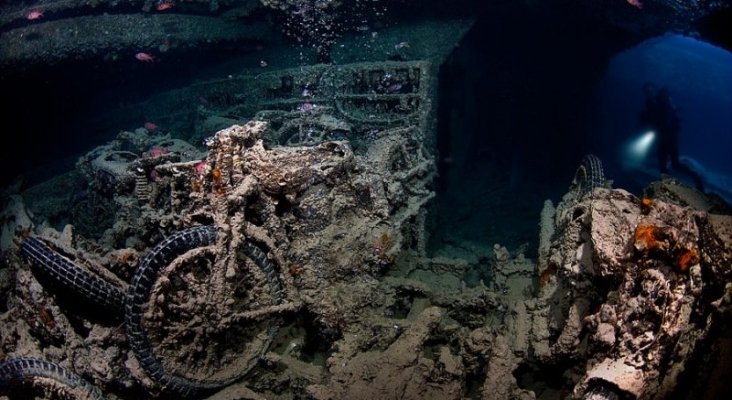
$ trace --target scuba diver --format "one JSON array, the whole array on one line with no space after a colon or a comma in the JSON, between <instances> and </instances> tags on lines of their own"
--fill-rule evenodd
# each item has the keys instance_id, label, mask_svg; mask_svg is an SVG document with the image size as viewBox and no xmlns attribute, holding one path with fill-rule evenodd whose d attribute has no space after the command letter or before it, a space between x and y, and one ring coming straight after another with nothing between
<instances>
[{"instance_id":1,"label":"scuba diver","mask_svg":"<svg viewBox=\"0 0 732 400\"><path fill-rule=\"evenodd\" d=\"M679 159L679 134L681 130L681 122L675 106L672 101L669 90L665 88L657 88L651 83L645 83L644 88L645 98L645 106L640 115L640 121L642 125L652 128L657 138L657 153L659 170L663 174L668 173L668 161L670 160L672 170L684 173L692 178L697 189L703 192L703 183L701 177L687 166L681 163Z\"/></svg>"}]
</instances>

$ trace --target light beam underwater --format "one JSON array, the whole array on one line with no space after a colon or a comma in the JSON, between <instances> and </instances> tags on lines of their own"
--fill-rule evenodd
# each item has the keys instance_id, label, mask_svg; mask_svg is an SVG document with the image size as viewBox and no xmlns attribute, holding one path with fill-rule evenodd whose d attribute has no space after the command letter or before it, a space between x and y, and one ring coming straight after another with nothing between
<instances>
[{"instance_id":1,"label":"light beam underwater","mask_svg":"<svg viewBox=\"0 0 732 400\"><path fill-rule=\"evenodd\" d=\"M626 148L625 157L627 163L635 165L641 164L645 158L655 138L655 133L653 130L649 130L638 137L629 142Z\"/></svg>"}]
</instances>

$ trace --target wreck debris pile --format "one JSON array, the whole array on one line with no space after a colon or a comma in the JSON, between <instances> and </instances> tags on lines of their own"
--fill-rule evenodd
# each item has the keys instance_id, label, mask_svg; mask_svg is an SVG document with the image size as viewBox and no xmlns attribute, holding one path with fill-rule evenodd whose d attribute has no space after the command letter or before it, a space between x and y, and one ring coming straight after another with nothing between
<instances>
[{"instance_id":1,"label":"wreck debris pile","mask_svg":"<svg viewBox=\"0 0 732 400\"><path fill-rule=\"evenodd\" d=\"M14 355L30 355L51 361L74 360L72 369L108 393L123 382L128 391L142 393L175 392L187 396L209 392L239 379L265 357L285 318L305 312L331 344L349 326L362 317L358 310L367 305L376 287L371 284L360 291L361 300L341 301L354 292L351 283L372 281L404 251L420 251L424 245L425 203L434 196L428 188L434 176L434 163L422 144L422 131L415 125L385 129L369 140L362 154L354 154L348 141L321 141L285 146L264 147L264 136L270 131L268 122L254 121L222 130L208 140L206 157L181 140L155 137L144 131L122 132L114 142L100 147L81 158L77 166L89 183L89 190L117 205L112 220L96 243L74 234L70 227L61 234L48 227L27 239L19 239L28 256L61 282L70 282L81 295L94 293L102 284L121 289L129 283L125 304L125 331L119 332L90 316L80 316L94 328L93 334L75 331L54 297L64 300L64 287L46 292L39 284L24 285L33 292L12 295L29 307L15 307L3 316L8 320L32 318L31 324L4 324L3 338L37 336L38 327L59 346L52 351L42 342L28 347L16 341L3 347ZM85 274L78 264L42 242L46 238L53 243L63 242L64 253L96 264L112 277L110 282ZM14 261L17 279L36 282L23 257ZM78 370L77 363L98 356L91 369ZM45 317L31 317L38 302L30 299L41 299ZM72 276L89 277L80 281Z\"/></svg>"},{"instance_id":2,"label":"wreck debris pile","mask_svg":"<svg viewBox=\"0 0 732 400\"><path fill-rule=\"evenodd\" d=\"M594 391L609 393L605 398L628 396L639 399L665 398L679 388L680 374L691 366L693 355L709 337L718 319L723 317L712 304L723 301L729 270L728 256L705 258L704 254L729 254L729 230L732 226L732 217L716 215L650 198L638 198L624 191L600 188L592 190L592 195L578 198L568 195L557 208L553 222L555 234L540 270L538 299L532 302L534 325L532 330L534 353L538 360L555 363L561 360L582 360L579 365L584 371L574 388L574 395L580 398ZM547 210L544 222L551 221L551 212ZM674 186L679 184L668 181L664 185Z\"/></svg>"},{"instance_id":3,"label":"wreck debris pile","mask_svg":"<svg viewBox=\"0 0 732 400\"><path fill-rule=\"evenodd\" d=\"M227 126L205 140L205 152L181 139L144 130L120 133L116 139L81 157L71 178L85 182L84 205L103 211L83 219L58 219L52 206L27 211L22 194L9 196L1 216L5 265L0 268L0 342L0 385L12 382L15 391L76 385L72 398L95 398L97 391L112 399L182 396L207 399L252 398L557 398L571 391L574 397L654 399L690 390L678 383L699 364L699 353L719 338L719 321L732 311L732 219L720 203L668 179L649 187L643 199L609 186L598 157L584 158L565 197L556 205L548 200L540 216L539 251L536 262L520 247L511 251L498 242L467 248L466 257L430 257L427 251L427 215L435 173L428 67L425 63L368 63L328 68L321 66L263 74L256 86L263 96L260 105L244 97L201 108L200 114L220 118L256 110L257 119ZM86 307L89 299L110 309L102 315ZM546 383L534 371L548 371Z\"/></svg>"}]
</instances>

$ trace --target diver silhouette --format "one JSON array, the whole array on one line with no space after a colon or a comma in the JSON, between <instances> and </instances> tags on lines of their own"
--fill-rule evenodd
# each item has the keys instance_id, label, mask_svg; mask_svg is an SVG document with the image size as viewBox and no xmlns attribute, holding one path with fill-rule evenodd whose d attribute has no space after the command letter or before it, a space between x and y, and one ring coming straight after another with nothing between
<instances>
[{"instance_id":1,"label":"diver silhouette","mask_svg":"<svg viewBox=\"0 0 732 400\"><path fill-rule=\"evenodd\" d=\"M657 153L659 170L663 174L667 174L669 160L673 171L684 173L692 179L697 189L703 192L703 183L701 176L679 160L679 136L681 129L681 122L676 108L672 101L669 90L665 88L657 88L653 83L645 83L644 88L645 98L645 106L640 115L640 121L642 125L652 128L657 138Z\"/></svg>"}]
</instances>

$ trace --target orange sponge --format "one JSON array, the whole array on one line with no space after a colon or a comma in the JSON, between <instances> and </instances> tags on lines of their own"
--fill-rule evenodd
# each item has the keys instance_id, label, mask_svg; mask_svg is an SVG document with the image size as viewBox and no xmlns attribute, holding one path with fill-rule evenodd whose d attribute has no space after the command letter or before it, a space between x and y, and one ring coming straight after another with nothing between
<instances>
[{"instance_id":1,"label":"orange sponge","mask_svg":"<svg viewBox=\"0 0 732 400\"><path fill-rule=\"evenodd\" d=\"M677 264L679 270L683 272L687 271L690 266L695 264L699 262L699 254L697 248L690 248L692 249L687 249L678 257Z\"/></svg>"},{"instance_id":2,"label":"orange sponge","mask_svg":"<svg viewBox=\"0 0 732 400\"><path fill-rule=\"evenodd\" d=\"M665 246L664 245L662 232L659 228L652 225L643 224L639 224L636 229L634 237L634 242L637 249L640 250L650 251L655 250L663 250Z\"/></svg>"}]
</instances>

